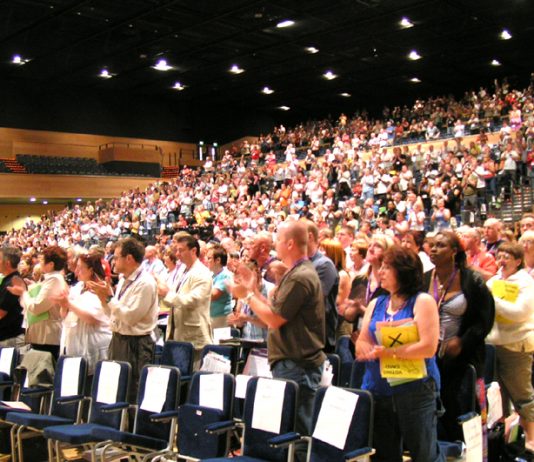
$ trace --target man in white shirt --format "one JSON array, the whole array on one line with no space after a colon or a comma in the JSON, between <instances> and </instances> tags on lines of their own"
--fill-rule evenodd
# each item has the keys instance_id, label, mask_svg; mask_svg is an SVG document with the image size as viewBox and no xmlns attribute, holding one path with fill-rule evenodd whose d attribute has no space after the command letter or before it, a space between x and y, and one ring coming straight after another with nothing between
<instances>
[{"instance_id":1,"label":"man in white shirt","mask_svg":"<svg viewBox=\"0 0 534 462\"><path fill-rule=\"evenodd\" d=\"M142 268L150 274L159 275L165 270L164 262L158 257L157 250L155 246L150 245L146 247L144 259L142 263Z\"/></svg>"},{"instance_id":2,"label":"man in white shirt","mask_svg":"<svg viewBox=\"0 0 534 462\"><path fill-rule=\"evenodd\" d=\"M98 296L102 303L104 313L110 318L111 323L112 337L108 355L110 360L127 361L132 365L132 373L129 394L129 402L135 402L141 370L146 364L151 362L153 357L154 343L153 333L156 326L158 311L158 302L156 281L153 276L146 271L141 266L145 252L144 245L134 238L126 238L118 242L114 252L115 271L123 276L118 283L114 295L110 285L106 282L88 282L88 287Z\"/></svg>"}]
</instances>

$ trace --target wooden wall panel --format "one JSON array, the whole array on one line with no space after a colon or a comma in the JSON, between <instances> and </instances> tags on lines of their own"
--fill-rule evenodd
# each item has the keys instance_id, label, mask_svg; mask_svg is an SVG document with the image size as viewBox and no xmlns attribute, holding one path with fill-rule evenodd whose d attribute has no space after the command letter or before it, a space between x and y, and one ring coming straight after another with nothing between
<instances>
[{"instance_id":1,"label":"wooden wall panel","mask_svg":"<svg viewBox=\"0 0 534 462\"><path fill-rule=\"evenodd\" d=\"M135 138L118 137L101 135L92 135L76 133L64 133L60 132L6 128L0 128L0 158L15 158L16 154L27 154L84 157L98 158L99 147L108 143L119 143L132 145L158 147L161 151L162 156L158 156L158 163L161 159L162 166L173 165L182 158L182 162L187 162L195 151L196 145L191 143Z\"/></svg>"},{"instance_id":2,"label":"wooden wall panel","mask_svg":"<svg viewBox=\"0 0 534 462\"><path fill-rule=\"evenodd\" d=\"M79 197L86 199L105 198L112 198L119 197L123 191L133 189L137 187L144 188L150 183L154 183L157 179L129 177L114 177L51 175L0 174L0 198L8 199L17 198L28 199L33 196L39 199L61 198L67 200L73 200Z\"/></svg>"}]
</instances>

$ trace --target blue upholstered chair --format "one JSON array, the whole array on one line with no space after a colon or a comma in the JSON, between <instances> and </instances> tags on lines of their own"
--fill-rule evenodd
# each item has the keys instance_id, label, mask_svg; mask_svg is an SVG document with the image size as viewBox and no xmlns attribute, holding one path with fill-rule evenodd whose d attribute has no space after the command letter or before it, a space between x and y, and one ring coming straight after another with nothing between
<instances>
[{"instance_id":1,"label":"blue upholstered chair","mask_svg":"<svg viewBox=\"0 0 534 462\"><path fill-rule=\"evenodd\" d=\"M311 436L302 437L297 434L289 435L276 444L282 446L290 445L298 441L304 440L308 442L307 462L349 462L367 458L374 453L372 446L374 404L371 393L364 390L344 389L336 387L323 387L317 393L315 399L312 426L313 431ZM342 409L347 411L347 420L343 422L340 413Z\"/></svg>"},{"instance_id":2,"label":"blue upholstered chair","mask_svg":"<svg viewBox=\"0 0 534 462\"><path fill-rule=\"evenodd\" d=\"M117 451L124 452L126 456L138 459L142 457L146 460L159 454L167 453L173 449L176 433L177 411L180 386L180 372L178 368L170 366L154 365L146 365L141 373L133 431L129 432L118 429L112 429L96 426L90 430L94 440L103 441L97 445L97 449L102 447L101 460L105 461L108 450L112 449L115 459Z\"/></svg>"},{"instance_id":3,"label":"blue upholstered chair","mask_svg":"<svg viewBox=\"0 0 534 462\"><path fill-rule=\"evenodd\" d=\"M231 374L223 374L204 372L197 372L192 376L187 402L179 407L178 420L178 437L177 441L178 457L189 460L202 459L225 456L228 452L229 442L229 433L210 434L205 431L222 422L229 422L232 418L235 381Z\"/></svg>"},{"instance_id":4,"label":"blue upholstered chair","mask_svg":"<svg viewBox=\"0 0 534 462\"><path fill-rule=\"evenodd\" d=\"M4 347L0 349L0 399L2 400L11 399L11 392L15 383L14 378L14 373L18 360L18 351L13 347Z\"/></svg>"},{"instance_id":5,"label":"blue upholstered chair","mask_svg":"<svg viewBox=\"0 0 534 462\"><path fill-rule=\"evenodd\" d=\"M298 394L298 385L294 382L257 377L253 377L248 381L243 416L243 442L240 456L204 459L211 462L219 460L238 461L260 461L281 462L292 458L293 447L277 447L273 445L278 439L283 438L287 433L294 433ZM235 422L230 421L212 426L207 432L211 434L217 434L235 429L237 425ZM278 422L279 417L279 427L271 426L265 427L264 424L270 422ZM261 410L269 415L254 415ZM278 401L281 405L278 409L275 405ZM280 400L273 398L273 392Z\"/></svg>"},{"instance_id":6,"label":"blue upholstered chair","mask_svg":"<svg viewBox=\"0 0 534 462\"><path fill-rule=\"evenodd\" d=\"M341 363L339 355L332 353L328 353L327 358L332 368L333 376L331 385L337 386L339 385L340 371L340 363Z\"/></svg>"},{"instance_id":7,"label":"blue upholstered chair","mask_svg":"<svg viewBox=\"0 0 534 462\"><path fill-rule=\"evenodd\" d=\"M340 358L340 374L338 382L339 386L345 387L350 385L349 384L352 368L353 363L355 359L355 353L354 344L349 336L343 336L338 339L336 343L335 352Z\"/></svg>"},{"instance_id":8,"label":"blue upholstered chair","mask_svg":"<svg viewBox=\"0 0 534 462\"><path fill-rule=\"evenodd\" d=\"M179 369L181 376L181 383L184 384L189 382L191 378L193 369L193 346L190 342L167 341L164 344L160 360L161 365L173 366Z\"/></svg>"},{"instance_id":9,"label":"blue upholstered chair","mask_svg":"<svg viewBox=\"0 0 534 462\"><path fill-rule=\"evenodd\" d=\"M49 460L60 460L61 454L60 450L62 446L81 447L91 451L91 461L95 462L96 458L95 446L100 440L96 440L90 432L99 426L107 430L123 428L127 411L127 399L131 373L130 363L114 361L99 361L96 366L93 380L89 411L88 422L77 425L62 425L45 427L43 434L48 440L48 446ZM115 412L118 408L121 412Z\"/></svg>"},{"instance_id":10,"label":"blue upholstered chair","mask_svg":"<svg viewBox=\"0 0 534 462\"><path fill-rule=\"evenodd\" d=\"M7 423L12 425L11 430L11 445L12 461L23 461L22 439L31 435L42 434L44 428L53 425L59 425L80 423L87 368L86 359L79 357L62 356L58 360L50 406L49 413L43 414L28 412L8 412L5 419Z\"/></svg>"}]
</instances>

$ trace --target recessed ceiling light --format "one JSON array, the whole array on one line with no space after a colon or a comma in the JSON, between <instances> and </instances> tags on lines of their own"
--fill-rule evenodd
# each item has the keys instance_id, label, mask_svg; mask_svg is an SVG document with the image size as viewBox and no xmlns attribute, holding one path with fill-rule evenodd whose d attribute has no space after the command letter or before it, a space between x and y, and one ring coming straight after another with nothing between
<instances>
[{"instance_id":1,"label":"recessed ceiling light","mask_svg":"<svg viewBox=\"0 0 534 462\"><path fill-rule=\"evenodd\" d=\"M491 61L491 65L494 66L500 66L501 64L501 62L496 59L494 59Z\"/></svg>"},{"instance_id":2,"label":"recessed ceiling light","mask_svg":"<svg viewBox=\"0 0 534 462\"><path fill-rule=\"evenodd\" d=\"M278 109L285 111L289 111L290 109L290 107L283 105L284 106L279 106Z\"/></svg>"},{"instance_id":3,"label":"recessed ceiling light","mask_svg":"<svg viewBox=\"0 0 534 462\"><path fill-rule=\"evenodd\" d=\"M311 54L314 54L319 52L319 49L313 46L310 46L305 48L306 51Z\"/></svg>"},{"instance_id":4,"label":"recessed ceiling light","mask_svg":"<svg viewBox=\"0 0 534 462\"><path fill-rule=\"evenodd\" d=\"M176 90L181 91L185 89L186 87L186 86L179 82L175 82L175 83L172 88Z\"/></svg>"},{"instance_id":5,"label":"recessed ceiling light","mask_svg":"<svg viewBox=\"0 0 534 462\"><path fill-rule=\"evenodd\" d=\"M173 69L173 67L169 65L165 59L160 59L152 68L159 71L167 71Z\"/></svg>"},{"instance_id":6,"label":"recessed ceiling light","mask_svg":"<svg viewBox=\"0 0 534 462\"><path fill-rule=\"evenodd\" d=\"M48 201L47 200L43 200L42 203L43 205L47 205L48 203Z\"/></svg>"},{"instance_id":7,"label":"recessed ceiling light","mask_svg":"<svg viewBox=\"0 0 534 462\"><path fill-rule=\"evenodd\" d=\"M500 34L500 38L503 40L508 40L512 38L512 36L508 30L504 28Z\"/></svg>"},{"instance_id":8,"label":"recessed ceiling light","mask_svg":"<svg viewBox=\"0 0 534 462\"><path fill-rule=\"evenodd\" d=\"M328 80L332 80L338 77L336 74L334 74L330 69L323 74L323 77L327 79Z\"/></svg>"},{"instance_id":9,"label":"recessed ceiling light","mask_svg":"<svg viewBox=\"0 0 534 462\"><path fill-rule=\"evenodd\" d=\"M112 78L115 75L111 73L106 69L105 68L103 69L102 69L99 75L99 77L106 79Z\"/></svg>"},{"instance_id":10,"label":"recessed ceiling light","mask_svg":"<svg viewBox=\"0 0 534 462\"><path fill-rule=\"evenodd\" d=\"M17 54L12 57L12 63L18 65L23 65L30 61L31 60L27 59L24 58L20 55Z\"/></svg>"},{"instance_id":11,"label":"recessed ceiling light","mask_svg":"<svg viewBox=\"0 0 534 462\"><path fill-rule=\"evenodd\" d=\"M239 67L239 66L235 64L230 68L229 72L233 73L234 74L240 74L244 72L244 69Z\"/></svg>"},{"instance_id":12,"label":"recessed ceiling light","mask_svg":"<svg viewBox=\"0 0 534 462\"><path fill-rule=\"evenodd\" d=\"M414 26L414 23L410 21L411 20L406 17L403 17L399 23L402 28L410 28Z\"/></svg>"},{"instance_id":13,"label":"recessed ceiling light","mask_svg":"<svg viewBox=\"0 0 534 462\"><path fill-rule=\"evenodd\" d=\"M28 200L31 202L35 202L36 200L36 198L34 197L32 197Z\"/></svg>"},{"instance_id":14,"label":"recessed ceiling light","mask_svg":"<svg viewBox=\"0 0 534 462\"><path fill-rule=\"evenodd\" d=\"M274 89L273 91L270 87L266 86L262 89L262 93L267 94L265 95L269 95L273 93L274 93Z\"/></svg>"},{"instance_id":15,"label":"recessed ceiling light","mask_svg":"<svg viewBox=\"0 0 534 462\"><path fill-rule=\"evenodd\" d=\"M421 80L419 79L420 78L414 77L410 79L410 82L415 83L421 83Z\"/></svg>"},{"instance_id":16,"label":"recessed ceiling light","mask_svg":"<svg viewBox=\"0 0 534 462\"><path fill-rule=\"evenodd\" d=\"M286 19L288 20L284 20L278 23L277 23L276 27L279 28L285 28L293 26L296 23L292 20Z\"/></svg>"},{"instance_id":17,"label":"recessed ceiling light","mask_svg":"<svg viewBox=\"0 0 534 462\"><path fill-rule=\"evenodd\" d=\"M351 97L351 94L346 92L342 92L344 93L340 93L340 96L348 98L349 97Z\"/></svg>"},{"instance_id":18,"label":"recessed ceiling light","mask_svg":"<svg viewBox=\"0 0 534 462\"><path fill-rule=\"evenodd\" d=\"M415 50L413 50L409 53L408 58L411 60L417 60L421 59L421 55L419 55L419 53Z\"/></svg>"}]
</instances>

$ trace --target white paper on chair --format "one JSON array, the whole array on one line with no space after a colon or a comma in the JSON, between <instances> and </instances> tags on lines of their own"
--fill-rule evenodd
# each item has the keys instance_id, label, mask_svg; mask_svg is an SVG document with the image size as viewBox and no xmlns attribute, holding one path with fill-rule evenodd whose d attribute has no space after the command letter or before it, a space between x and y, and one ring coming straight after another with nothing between
<instances>
[{"instance_id":1,"label":"white paper on chair","mask_svg":"<svg viewBox=\"0 0 534 462\"><path fill-rule=\"evenodd\" d=\"M263 377L272 378L272 374L268 360L267 355L264 355L259 352L257 352L253 349L248 356L244 369L244 374L252 376L258 376Z\"/></svg>"},{"instance_id":2,"label":"white paper on chair","mask_svg":"<svg viewBox=\"0 0 534 462\"><path fill-rule=\"evenodd\" d=\"M0 355L0 372L7 374L9 376L11 376L11 368L14 351L14 348L2 348Z\"/></svg>"},{"instance_id":3,"label":"white paper on chair","mask_svg":"<svg viewBox=\"0 0 534 462\"><path fill-rule=\"evenodd\" d=\"M327 387L331 385L332 384L333 376L333 368L329 361L325 359L325 361L321 378L320 386L323 387Z\"/></svg>"},{"instance_id":4,"label":"white paper on chair","mask_svg":"<svg viewBox=\"0 0 534 462\"><path fill-rule=\"evenodd\" d=\"M149 367L147 374L143 399L140 409L155 413L160 413L162 410L166 399L166 395L170 374L170 369L158 367Z\"/></svg>"},{"instance_id":5,"label":"white paper on chair","mask_svg":"<svg viewBox=\"0 0 534 462\"><path fill-rule=\"evenodd\" d=\"M100 403L111 404L116 403L121 367L118 363L107 361L103 361L100 371L96 401Z\"/></svg>"},{"instance_id":6,"label":"white paper on chair","mask_svg":"<svg viewBox=\"0 0 534 462\"><path fill-rule=\"evenodd\" d=\"M252 420L252 427L259 430L279 434L280 430L286 382L278 380L265 379L261 378L258 381L255 396Z\"/></svg>"},{"instance_id":7,"label":"white paper on chair","mask_svg":"<svg viewBox=\"0 0 534 462\"><path fill-rule=\"evenodd\" d=\"M326 390L313 434L313 437L342 450L344 449L354 412L356 408L359 396L357 394L346 391L340 388L331 386Z\"/></svg>"},{"instance_id":8,"label":"white paper on chair","mask_svg":"<svg viewBox=\"0 0 534 462\"><path fill-rule=\"evenodd\" d=\"M499 384L496 382L492 382L487 391L488 411L487 424L487 428L491 429L503 416L502 397Z\"/></svg>"},{"instance_id":9,"label":"white paper on chair","mask_svg":"<svg viewBox=\"0 0 534 462\"><path fill-rule=\"evenodd\" d=\"M61 380L61 387L60 394L62 397L69 396L74 396L78 394L78 382L80 373L81 357L75 357L71 358L65 358L63 362L63 368Z\"/></svg>"},{"instance_id":10,"label":"white paper on chair","mask_svg":"<svg viewBox=\"0 0 534 462\"><path fill-rule=\"evenodd\" d=\"M233 338L232 337L231 328L229 327L225 327L221 328L217 328L213 329L213 336L214 344L219 344L221 340L225 340Z\"/></svg>"},{"instance_id":11,"label":"white paper on chair","mask_svg":"<svg viewBox=\"0 0 534 462\"><path fill-rule=\"evenodd\" d=\"M199 387L199 405L205 407L223 410L224 384L224 375L221 373L214 373L210 374L203 374L200 376Z\"/></svg>"},{"instance_id":12,"label":"white paper on chair","mask_svg":"<svg viewBox=\"0 0 534 462\"><path fill-rule=\"evenodd\" d=\"M482 460L483 451L482 440L482 430L481 417L477 416L471 419L470 419L462 424L463 433L466 446L465 462L478 462Z\"/></svg>"},{"instance_id":13,"label":"white paper on chair","mask_svg":"<svg viewBox=\"0 0 534 462\"><path fill-rule=\"evenodd\" d=\"M231 373L231 361L227 358L217 353L210 351L204 357L202 361L202 365L200 369L202 371L222 373Z\"/></svg>"},{"instance_id":14,"label":"white paper on chair","mask_svg":"<svg viewBox=\"0 0 534 462\"><path fill-rule=\"evenodd\" d=\"M252 376L240 374L236 376L236 380L235 395L236 398L245 399L247 387L247 385Z\"/></svg>"}]
</instances>

